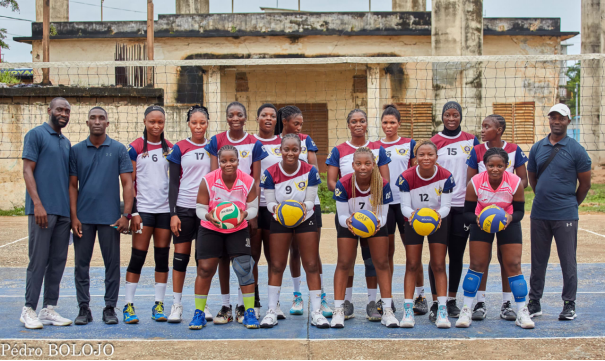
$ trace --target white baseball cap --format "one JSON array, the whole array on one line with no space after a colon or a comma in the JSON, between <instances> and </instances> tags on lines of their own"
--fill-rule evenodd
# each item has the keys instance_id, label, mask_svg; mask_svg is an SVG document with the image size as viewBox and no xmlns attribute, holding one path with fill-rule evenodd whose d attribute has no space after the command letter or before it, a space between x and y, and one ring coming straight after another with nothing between
<instances>
[{"instance_id":1,"label":"white baseball cap","mask_svg":"<svg viewBox=\"0 0 605 361\"><path fill-rule=\"evenodd\" d=\"M551 113L556 112L562 115L562 116L566 116L571 119L571 114L570 110L567 105L566 105L562 103L558 103L552 107L551 108L548 114L550 115Z\"/></svg>"}]
</instances>

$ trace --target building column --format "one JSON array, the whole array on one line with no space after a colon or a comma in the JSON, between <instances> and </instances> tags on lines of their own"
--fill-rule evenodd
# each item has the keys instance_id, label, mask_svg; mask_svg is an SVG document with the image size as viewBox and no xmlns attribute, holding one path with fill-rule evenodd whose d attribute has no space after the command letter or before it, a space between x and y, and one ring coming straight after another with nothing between
<instances>
[{"instance_id":1,"label":"building column","mask_svg":"<svg viewBox=\"0 0 605 361\"><path fill-rule=\"evenodd\" d=\"M392 11L426 11L426 0L392 0Z\"/></svg>"},{"instance_id":2,"label":"building column","mask_svg":"<svg viewBox=\"0 0 605 361\"><path fill-rule=\"evenodd\" d=\"M50 22L69 22L69 0L50 0ZM36 22L43 22L43 0L36 0L35 4L36 6Z\"/></svg>"},{"instance_id":3,"label":"building column","mask_svg":"<svg viewBox=\"0 0 605 361\"><path fill-rule=\"evenodd\" d=\"M373 141L377 140L381 134L380 113L381 108L380 103L380 68L378 64L368 64L367 71L367 107L368 125L367 129L368 133L368 138Z\"/></svg>"},{"instance_id":4,"label":"building column","mask_svg":"<svg viewBox=\"0 0 605 361\"><path fill-rule=\"evenodd\" d=\"M209 0L176 0L176 14L209 14Z\"/></svg>"},{"instance_id":5,"label":"building column","mask_svg":"<svg viewBox=\"0 0 605 361\"><path fill-rule=\"evenodd\" d=\"M221 115L223 107L221 93L221 69L217 66L211 66L207 71L204 77L204 83L206 91L204 96L211 121L213 125L209 131L212 135L216 134L222 130L220 125L224 123L223 118Z\"/></svg>"}]
</instances>

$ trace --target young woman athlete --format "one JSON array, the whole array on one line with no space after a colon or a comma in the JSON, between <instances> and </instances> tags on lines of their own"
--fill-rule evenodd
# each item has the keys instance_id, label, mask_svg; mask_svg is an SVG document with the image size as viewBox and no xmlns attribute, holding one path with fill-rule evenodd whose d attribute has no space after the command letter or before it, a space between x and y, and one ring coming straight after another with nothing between
<instances>
[{"instance_id":1,"label":"young woman athlete","mask_svg":"<svg viewBox=\"0 0 605 361\"><path fill-rule=\"evenodd\" d=\"M501 115L493 114L485 118L482 123L481 136L483 143L474 147L467 161L467 185L473 176L486 170L483 157L487 150L491 148L502 148L508 154L509 160L506 170L507 172L514 173L521 178L522 186L524 190L528 184L528 179L526 165L528 159L519 146L502 140L502 136L506 128L506 121ZM515 321L517 316L511 305L513 301L513 297L502 262L502 257L499 248L497 253L501 271L502 279L502 302L500 316L503 319ZM473 310L472 320L483 320L486 316L487 308L485 302L485 293L488 274L487 269L482 278L482 282L477 295L477 302Z\"/></svg>"},{"instance_id":2,"label":"young woman athlete","mask_svg":"<svg viewBox=\"0 0 605 361\"><path fill-rule=\"evenodd\" d=\"M220 168L205 175L199 187L196 208L196 214L202 221L196 240L196 260L198 260L198 270L195 285L195 312L189 327L191 329L200 329L206 325L204 310L211 283L221 257L233 260L233 267L243 294L243 302L245 309L242 324L250 329L260 328L254 309L254 282L253 267L254 261L251 256L250 237L247 221L257 217L258 203L254 178L238 168L238 157L241 152L232 145L224 145L217 153ZM220 222L214 217L213 212L217 205L226 201L234 203L242 213L235 228L229 229L220 228Z\"/></svg>"},{"instance_id":3,"label":"young woman athlete","mask_svg":"<svg viewBox=\"0 0 605 361\"><path fill-rule=\"evenodd\" d=\"M384 303L381 323L389 328L398 327L399 323L394 315L394 310L390 307L392 303L391 286L391 274L389 266L388 245L388 230L384 226L387 219L389 205L393 200L388 178L384 178L380 175L373 151L366 147L360 147L354 152L352 162L353 172L343 177L337 181L334 194L337 208L337 238L338 256L334 279L335 308L332 319L331 327L338 328L344 327L345 311L343 307L345 302L345 296L349 275L354 266L357 250L358 237L352 233L352 217L354 213L363 209L372 211L378 217L378 222L375 234L365 239L369 247L375 269L380 290Z\"/></svg>"},{"instance_id":4,"label":"young woman athlete","mask_svg":"<svg viewBox=\"0 0 605 361\"><path fill-rule=\"evenodd\" d=\"M448 225L448 246L449 268L448 299L447 304L448 316L453 318L458 317L460 310L456 304L456 296L463 268L463 258L469 233L464 226L464 202L467 168L466 161L473 147L479 143L475 135L461 131L462 107L455 101L450 101L445 104L442 111L443 130L430 139L438 148L439 165L451 172L455 181L459 186L454 189L452 196L452 202ZM433 303L429 312L429 319L435 323L438 304L436 300L434 276L429 266L429 277L433 299Z\"/></svg>"},{"instance_id":5,"label":"young woman athlete","mask_svg":"<svg viewBox=\"0 0 605 361\"><path fill-rule=\"evenodd\" d=\"M132 239L132 252L126 275L125 292L126 304L123 310L124 323L138 323L139 319L136 314L134 304L134 297L152 236L154 240L155 282L155 303L152 309L152 319L164 323L167 319L164 313L164 299L166 291L169 270L170 228L170 211L168 197L169 186L167 157L173 145L164 138L165 112L163 108L158 106L149 106L144 113L144 123L145 127L142 138L137 139L130 144L128 151L134 168L133 177L136 198L131 221Z\"/></svg>"},{"instance_id":6,"label":"young woman athlete","mask_svg":"<svg viewBox=\"0 0 605 361\"><path fill-rule=\"evenodd\" d=\"M170 227L173 234L173 241L175 249L173 259L173 304L167 321L177 323L182 321L183 308L181 300L187 267L190 260L192 240L196 238L201 221L196 214L196 202L198 190L203 177L210 172L210 156L204 148L207 143L206 136L209 119L208 111L204 106L195 105L187 111L187 123L192 136L176 143L167 158L169 162L169 201L171 218ZM212 321L212 316L207 307L204 311L207 320Z\"/></svg>"},{"instance_id":7,"label":"young woman athlete","mask_svg":"<svg viewBox=\"0 0 605 361\"><path fill-rule=\"evenodd\" d=\"M338 179L353 173L353 156L356 150L361 147L366 147L372 150L377 164L378 170L383 179L388 182L390 178L389 166L390 160L386 153L385 149L381 146L379 142L371 142L366 140L367 130L367 115L363 110L357 109L353 109L349 114L347 118L347 125L350 131L351 139L333 148L326 161L328 166L327 177L328 189L334 192ZM381 316L376 302L377 290L377 275L366 240L362 239L360 243L365 267L366 282L368 290L368 299L366 307L367 318L371 321L381 321ZM352 291L354 271L352 267L350 273L346 290L344 306L346 319L354 317L354 307L352 301ZM335 215L336 228L338 228L338 214ZM390 307L395 310L393 303ZM386 224L383 224L386 231Z\"/></svg>"},{"instance_id":8,"label":"young woman athlete","mask_svg":"<svg viewBox=\"0 0 605 361\"><path fill-rule=\"evenodd\" d=\"M238 168L246 174L250 175L254 178L257 195L259 192L259 187L261 164L261 160L268 156L262 145L254 135L245 132L244 127L247 120L247 115L246 108L240 102L232 102L227 107L226 111L229 130L213 136L205 148L210 155L211 161L211 171L215 170L219 168L218 157L218 150L227 145L231 145L239 152L238 156L239 162ZM229 264L229 259L225 257L220 260L219 267L219 279L221 287L222 301L222 308L214 319L214 324L225 324L233 320L229 289L229 281L230 277ZM243 295L241 289L238 289L238 303L236 309L236 318L239 323L243 322L245 310L243 303ZM254 234L257 228L257 219L254 218L249 221L251 228L249 233Z\"/></svg>"},{"instance_id":9,"label":"young woman athlete","mask_svg":"<svg viewBox=\"0 0 605 361\"><path fill-rule=\"evenodd\" d=\"M301 149L301 139L295 134L287 134L282 138L280 151L282 156L282 160L268 168L263 174L261 186L264 190L268 209L274 215L279 204L287 200L296 200L303 206L304 221L298 226L294 228L288 228L280 224L275 218L271 218L270 235L270 247L272 252L268 291L269 299L269 308L261 324L261 328L270 328L277 325L278 316L276 312L282 281L283 273L286 267L290 245L293 238L298 241L303 266L307 276L307 281L311 298L311 324L319 328L329 328L330 324L322 314L321 307L321 299L322 293L319 272L319 241L314 210L318 187L321 182L320 176L315 166L299 160Z\"/></svg>"},{"instance_id":10,"label":"young woman athlete","mask_svg":"<svg viewBox=\"0 0 605 361\"><path fill-rule=\"evenodd\" d=\"M437 212L439 219L438 231L428 237L430 256L430 266L434 274L436 287L434 291L437 295L438 305L436 324L438 328L450 328L451 324L448 318L446 303L447 299L447 277L445 269L448 236L447 232L452 195L456 185L453 176L449 171L437 164L438 156L437 146L429 140L418 141L414 151L416 155L418 165L403 172L399 177L397 183L399 187L402 213L410 221L405 225L406 271L404 281L404 291L405 295L404 314L399 326L409 328L414 327L413 297L417 274L421 266L422 249L425 237L417 234L411 226L411 221L416 211L422 208L430 208Z\"/></svg>"},{"instance_id":11,"label":"young woman athlete","mask_svg":"<svg viewBox=\"0 0 605 361\"><path fill-rule=\"evenodd\" d=\"M506 171L509 161L507 152L501 148L489 148L482 158L487 170L473 176L466 189L465 214L466 223L470 225L470 266L463 282L464 302L456 327L470 327L472 316L471 307L483 276L489 266L494 238L496 236L499 249L501 253L502 263L517 306L516 325L522 328L535 328L534 323L531 319L525 302L528 291L527 284L521 271L522 237L521 221L524 215L524 191L521 180L518 176ZM505 228L496 234L484 232L480 227L478 216L483 209L491 204L505 209L507 221Z\"/></svg>"}]
</instances>

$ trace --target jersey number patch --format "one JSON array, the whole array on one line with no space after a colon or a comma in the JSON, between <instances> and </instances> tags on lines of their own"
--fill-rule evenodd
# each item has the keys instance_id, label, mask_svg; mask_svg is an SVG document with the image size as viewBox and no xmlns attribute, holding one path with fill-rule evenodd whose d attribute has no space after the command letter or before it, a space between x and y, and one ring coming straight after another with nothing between
<instances>
[{"instance_id":1,"label":"jersey number patch","mask_svg":"<svg viewBox=\"0 0 605 361\"><path fill-rule=\"evenodd\" d=\"M157 154L153 154L152 156L152 160L155 162L159 161L158 160L158 158Z\"/></svg>"},{"instance_id":2,"label":"jersey number patch","mask_svg":"<svg viewBox=\"0 0 605 361\"><path fill-rule=\"evenodd\" d=\"M196 159L199 160L203 160L204 158L205 153L201 152L203 153L195 153L196 155Z\"/></svg>"},{"instance_id":3,"label":"jersey number patch","mask_svg":"<svg viewBox=\"0 0 605 361\"><path fill-rule=\"evenodd\" d=\"M448 152L448 155L457 155L457 149L455 148L447 148Z\"/></svg>"},{"instance_id":4,"label":"jersey number patch","mask_svg":"<svg viewBox=\"0 0 605 361\"><path fill-rule=\"evenodd\" d=\"M427 194L419 194L420 198L420 201L423 202L428 202L429 200L429 195Z\"/></svg>"}]
</instances>

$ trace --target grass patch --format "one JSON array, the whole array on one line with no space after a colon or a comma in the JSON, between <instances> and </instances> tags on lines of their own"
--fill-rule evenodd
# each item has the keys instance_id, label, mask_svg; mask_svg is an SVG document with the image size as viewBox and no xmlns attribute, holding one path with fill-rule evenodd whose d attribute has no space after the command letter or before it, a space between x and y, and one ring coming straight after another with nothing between
<instances>
[{"instance_id":1,"label":"grass patch","mask_svg":"<svg viewBox=\"0 0 605 361\"><path fill-rule=\"evenodd\" d=\"M25 208L23 207L15 207L14 209L10 210L0 210L0 216L25 216Z\"/></svg>"},{"instance_id":2,"label":"grass patch","mask_svg":"<svg viewBox=\"0 0 605 361\"><path fill-rule=\"evenodd\" d=\"M579 210L581 212L601 212L605 213L605 184L595 184L593 183L584 202L580 205ZM535 196L533 192L530 187L525 189L525 211L531 211L533 201Z\"/></svg>"},{"instance_id":3,"label":"grass patch","mask_svg":"<svg viewBox=\"0 0 605 361\"><path fill-rule=\"evenodd\" d=\"M328 190L327 181L327 173L320 173L321 180L322 182L319 187L318 191L318 195L321 203L322 213L336 213L336 202L333 198L333 192Z\"/></svg>"}]
</instances>

